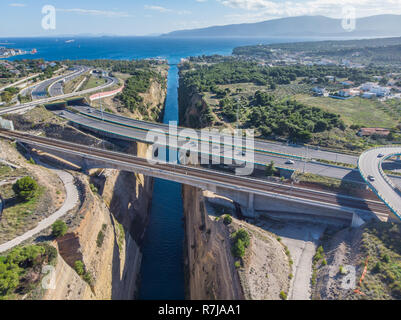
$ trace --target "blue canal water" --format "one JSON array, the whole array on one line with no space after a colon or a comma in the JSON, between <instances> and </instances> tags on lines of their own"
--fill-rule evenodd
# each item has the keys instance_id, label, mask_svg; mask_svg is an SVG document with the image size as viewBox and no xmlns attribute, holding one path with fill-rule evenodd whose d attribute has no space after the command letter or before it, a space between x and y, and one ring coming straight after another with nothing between
<instances>
[{"instance_id":1,"label":"blue canal water","mask_svg":"<svg viewBox=\"0 0 401 320\"><path fill-rule=\"evenodd\" d=\"M98 38L76 38L74 42L65 43L67 39L59 38L30 38L0 39L1 44L8 43L7 47L17 48L26 50L37 49L37 55L17 56L11 60L27 58L42 58L46 60L83 59L138 59L154 57L166 58L171 65L168 77L168 90L164 116L164 122L178 121L178 69L176 65L183 57L216 54L229 55L235 46L290 41L296 40L262 39L231 38L227 39L172 39L156 37L100 37ZM159 179L155 179L153 197L150 219L143 246L143 259L141 269L141 283L139 295L140 299L185 299L183 260L183 244L184 238L182 197L180 184Z\"/></svg>"},{"instance_id":2,"label":"blue canal water","mask_svg":"<svg viewBox=\"0 0 401 320\"><path fill-rule=\"evenodd\" d=\"M183 260L183 250L184 232L182 219L183 215L183 210L181 192L181 184L160 179L155 179L154 188L150 218L144 241L143 250L143 258L141 268L141 274L140 299L161 299L163 300L172 299L176 300L185 298ZM178 106L177 102L178 96L178 69L175 64L170 67L168 78L168 89L165 106L164 123L178 120Z\"/></svg>"}]
</instances>

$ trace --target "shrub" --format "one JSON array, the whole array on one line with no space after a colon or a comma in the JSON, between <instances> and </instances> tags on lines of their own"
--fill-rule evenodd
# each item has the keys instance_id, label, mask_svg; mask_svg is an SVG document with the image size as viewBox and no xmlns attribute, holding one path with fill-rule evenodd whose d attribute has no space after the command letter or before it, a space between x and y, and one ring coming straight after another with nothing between
<instances>
[{"instance_id":1,"label":"shrub","mask_svg":"<svg viewBox=\"0 0 401 320\"><path fill-rule=\"evenodd\" d=\"M102 230L100 231L99 231L96 242L98 247L100 248L102 245L104 240L104 236L105 236Z\"/></svg>"},{"instance_id":2,"label":"shrub","mask_svg":"<svg viewBox=\"0 0 401 320\"><path fill-rule=\"evenodd\" d=\"M74 264L74 268L78 275L83 276L85 272L85 268L83 262L79 260L76 260Z\"/></svg>"},{"instance_id":3,"label":"shrub","mask_svg":"<svg viewBox=\"0 0 401 320\"><path fill-rule=\"evenodd\" d=\"M244 256L245 252L245 246L242 240L238 238L234 244L232 251L233 255L238 258L242 258Z\"/></svg>"},{"instance_id":4,"label":"shrub","mask_svg":"<svg viewBox=\"0 0 401 320\"><path fill-rule=\"evenodd\" d=\"M26 201L30 200L34 198L38 189L38 185L36 181L30 177L28 176L18 180L13 186L13 190L19 199Z\"/></svg>"},{"instance_id":5,"label":"shrub","mask_svg":"<svg viewBox=\"0 0 401 320\"><path fill-rule=\"evenodd\" d=\"M90 188L93 193L98 193L98 189L93 185L95 184L90 184Z\"/></svg>"},{"instance_id":6,"label":"shrub","mask_svg":"<svg viewBox=\"0 0 401 320\"><path fill-rule=\"evenodd\" d=\"M65 235L68 229L68 228L65 222L61 220L57 220L52 226L52 235L57 238Z\"/></svg>"},{"instance_id":7,"label":"shrub","mask_svg":"<svg viewBox=\"0 0 401 320\"><path fill-rule=\"evenodd\" d=\"M238 231L234 233L234 238L236 241L241 240L246 248L247 247L248 247L250 243L250 238L248 232L244 229L239 229Z\"/></svg>"},{"instance_id":8,"label":"shrub","mask_svg":"<svg viewBox=\"0 0 401 320\"><path fill-rule=\"evenodd\" d=\"M382 257L382 259L385 263L389 263L390 262L390 258L388 254L384 254Z\"/></svg>"},{"instance_id":9,"label":"shrub","mask_svg":"<svg viewBox=\"0 0 401 320\"><path fill-rule=\"evenodd\" d=\"M381 262L377 262L373 268L372 271L376 273L378 273L382 271L382 266Z\"/></svg>"},{"instance_id":10,"label":"shrub","mask_svg":"<svg viewBox=\"0 0 401 320\"><path fill-rule=\"evenodd\" d=\"M92 276L90 272L86 272L83 277L83 280L89 284L90 285L92 285L93 280Z\"/></svg>"},{"instance_id":11,"label":"shrub","mask_svg":"<svg viewBox=\"0 0 401 320\"><path fill-rule=\"evenodd\" d=\"M346 269L341 265L340 265L339 269L339 273L342 275L346 275L347 273Z\"/></svg>"},{"instance_id":12,"label":"shrub","mask_svg":"<svg viewBox=\"0 0 401 320\"><path fill-rule=\"evenodd\" d=\"M327 264L327 263L326 259L323 259L322 264L324 266L328 265Z\"/></svg>"},{"instance_id":13,"label":"shrub","mask_svg":"<svg viewBox=\"0 0 401 320\"><path fill-rule=\"evenodd\" d=\"M232 223L232 218L231 216L227 214L227 215L224 216L224 220L223 221L225 225L228 225Z\"/></svg>"},{"instance_id":14,"label":"shrub","mask_svg":"<svg viewBox=\"0 0 401 320\"><path fill-rule=\"evenodd\" d=\"M283 291L281 291L280 294L280 298L283 300L287 300L287 294Z\"/></svg>"},{"instance_id":15,"label":"shrub","mask_svg":"<svg viewBox=\"0 0 401 320\"><path fill-rule=\"evenodd\" d=\"M238 270L241 266L241 265L240 261L236 261L235 264L235 266Z\"/></svg>"}]
</instances>

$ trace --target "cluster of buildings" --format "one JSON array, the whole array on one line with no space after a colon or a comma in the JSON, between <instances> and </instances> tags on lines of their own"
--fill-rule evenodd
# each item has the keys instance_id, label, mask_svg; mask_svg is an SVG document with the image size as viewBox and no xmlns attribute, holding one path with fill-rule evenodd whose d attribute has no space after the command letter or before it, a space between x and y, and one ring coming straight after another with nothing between
<instances>
[{"instance_id":1,"label":"cluster of buildings","mask_svg":"<svg viewBox=\"0 0 401 320\"><path fill-rule=\"evenodd\" d=\"M14 56L20 55L24 55L29 53L34 54L36 53L36 49L34 49L30 52L25 51L20 49L16 49L3 47L0 47L0 58L8 58Z\"/></svg>"},{"instance_id":2,"label":"cluster of buildings","mask_svg":"<svg viewBox=\"0 0 401 320\"><path fill-rule=\"evenodd\" d=\"M312 90L315 95L320 96L328 96L334 98L346 99L354 97L359 96L366 99L378 98L395 97L399 97L396 95L392 95L392 88L395 92L399 88L392 86L382 86L377 83L373 82L368 82L363 84L358 87L354 87L354 83L351 81L344 81L339 84L345 87L334 94L330 94L326 88L322 87L316 87ZM334 79L330 81L335 81Z\"/></svg>"},{"instance_id":3,"label":"cluster of buildings","mask_svg":"<svg viewBox=\"0 0 401 320\"><path fill-rule=\"evenodd\" d=\"M17 69L15 65L10 63L7 61L0 61L0 66L4 67L7 71L16 75L17 76L19 76L21 72Z\"/></svg>"}]
</instances>

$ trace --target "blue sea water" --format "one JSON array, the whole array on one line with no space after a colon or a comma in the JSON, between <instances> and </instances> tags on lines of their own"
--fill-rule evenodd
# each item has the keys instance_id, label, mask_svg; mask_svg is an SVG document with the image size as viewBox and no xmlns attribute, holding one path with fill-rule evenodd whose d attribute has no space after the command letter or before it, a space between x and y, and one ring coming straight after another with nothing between
<instances>
[{"instance_id":1,"label":"blue sea water","mask_svg":"<svg viewBox=\"0 0 401 320\"><path fill-rule=\"evenodd\" d=\"M267 43L300 41L302 39L267 39L247 38L191 39L187 38L183 39L179 39L159 37L99 37L95 38L0 38L0 46L22 49L29 51L35 48L39 52L34 55L27 55L14 57L10 60L26 58L44 58L45 60L84 59L135 59L155 57L160 57L168 59L170 63L177 63L183 57L216 54L226 55L231 53L233 48L237 46ZM68 40L74 40L74 42L65 42Z\"/></svg>"},{"instance_id":2,"label":"blue sea water","mask_svg":"<svg viewBox=\"0 0 401 320\"><path fill-rule=\"evenodd\" d=\"M155 57L166 58L171 65L168 77L168 90L165 108L164 122L178 120L178 68L174 64L179 63L182 57L217 54L226 55L231 54L233 48L237 46L263 43L284 42L277 39L249 39L245 38L235 39L174 39L155 37L102 37L100 38L76 38L74 42L66 43L66 38L30 38L0 39L0 46L8 43L7 47L17 48L27 50L37 49L38 53L34 55L18 56L10 59L13 60L27 58L42 58L46 60L83 59L138 59ZM150 219L143 246L143 259L141 269L141 283L139 295L140 299L185 299L183 260L183 245L184 239L182 198L180 184L159 179L155 179L154 189ZM291 42L289 38L285 40Z\"/></svg>"}]
</instances>

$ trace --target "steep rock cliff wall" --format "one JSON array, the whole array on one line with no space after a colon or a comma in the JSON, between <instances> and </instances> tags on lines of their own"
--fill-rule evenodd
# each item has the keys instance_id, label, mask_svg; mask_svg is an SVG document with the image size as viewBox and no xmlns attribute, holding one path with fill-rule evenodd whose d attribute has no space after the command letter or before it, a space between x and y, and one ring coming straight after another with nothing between
<instances>
[{"instance_id":1,"label":"steep rock cliff wall","mask_svg":"<svg viewBox=\"0 0 401 320\"><path fill-rule=\"evenodd\" d=\"M188 298L193 299L208 299L212 300L239 299L243 298L242 291L237 271L235 270L233 258L231 254L230 233L222 221L212 221L209 217L205 207L204 201L200 190L196 188L184 185L183 188L184 210L186 238L185 248L186 254L185 265L186 263L187 278Z\"/></svg>"}]
</instances>

